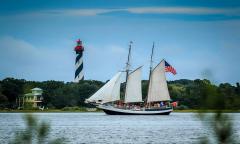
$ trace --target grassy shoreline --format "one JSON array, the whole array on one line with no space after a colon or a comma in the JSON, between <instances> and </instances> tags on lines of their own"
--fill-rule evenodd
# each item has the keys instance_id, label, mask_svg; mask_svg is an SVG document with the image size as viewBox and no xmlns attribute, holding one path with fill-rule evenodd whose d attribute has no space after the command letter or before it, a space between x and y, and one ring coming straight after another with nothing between
<instances>
[{"instance_id":1,"label":"grassy shoreline","mask_svg":"<svg viewBox=\"0 0 240 144\"><path fill-rule=\"evenodd\" d=\"M188 110L174 110L174 112L177 112L182 113L180 112L185 113L213 113L217 111L218 110L200 110L190 109ZM221 112L226 113L240 113L240 110L221 110Z\"/></svg>"},{"instance_id":2,"label":"grassy shoreline","mask_svg":"<svg viewBox=\"0 0 240 144\"><path fill-rule=\"evenodd\" d=\"M95 111L79 110L66 110L56 109L53 109L49 110L42 110L44 111L40 110L0 110L0 113L75 113L90 112L103 112L100 110Z\"/></svg>"},{"instance_id":3,"label":"grassy shoreline","mask_svg":"<svg viewBox=\"0 0 240 144\"><path fill-rule=\"evenodd\" d=\"M83 108L82 109L74 110L68 110L56 109L52 109L42 110L44 111L40 110L0 110L0 113L75 113L92 112L103 112L102 110L90 111L87 110ZM215 110L200 110L190 109L188 110L175 110L172 112L181 113L200 113L198 112L203 113L213 113L217 111ZM240 113L240 110L222 110L223 113Z\"/></svg>"}]
</instances>

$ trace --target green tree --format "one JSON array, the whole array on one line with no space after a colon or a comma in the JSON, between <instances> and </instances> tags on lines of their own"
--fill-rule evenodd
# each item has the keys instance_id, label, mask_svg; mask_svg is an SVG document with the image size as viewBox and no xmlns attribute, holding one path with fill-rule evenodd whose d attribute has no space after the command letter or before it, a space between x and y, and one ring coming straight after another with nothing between
<instances>
[{"instance_id":1,"label":"green tree","mask_svg":"<svg viewBox=\"0 0 240 144\"><path fill-rule=\"evenodd\" d=\"M16 100L16 99L18 96L23 94L23 88L25 81L26 80L20 79L20 80L12 78L7 78L1 81L3 82L1 82L2 88L2 94L6 96L8 100L9 104L8 107L11 108L15 108L17 107Z\"/></svg>"},{"instance_id":2,"label":"green tree","mask_svg":"<svg viewBox=\"0 0 240 144\"><path fill-rule=\"evenodd\" d=\"M58 97L56 96L57 94L58 89L60 89L64 87L64 82L60 81L45 81L43 82L38 86L43 89L43 95L44 99L43 104L48 107L52 108L56 108L55 107L53 103L53 101Z\"/></svg>"}]
</instances>

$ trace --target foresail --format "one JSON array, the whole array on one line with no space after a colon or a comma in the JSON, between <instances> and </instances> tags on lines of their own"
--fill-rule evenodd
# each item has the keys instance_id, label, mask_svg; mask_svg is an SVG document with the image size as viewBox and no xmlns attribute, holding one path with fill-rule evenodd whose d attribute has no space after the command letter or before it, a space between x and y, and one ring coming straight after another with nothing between
<instances>
[{"instance_id":1,"label":"foresail","mask_svg":"<svg viewBox=\"0 0 240 144\"><path fill-rule=\"evenodd\" d=\"M122 72L119 72L109 81L93 95L85 101L89 102L104 103L113 101L121 99L120 98L120 84L121 80L120 79Z\"/></svg>"},{"instance_id":2,"label":"foresail","mask_svg":"<svg viewBox=\"0 0 240 144\"><path fill-rule=\"evenodd\" d=\"M119 76L117 80L116 80L114 85L112 89L111 96L111 100L105 102L115 101L120 100L120 92L121 78L120 77L122 76Z\"/></svg>"},{"instance_id":3,"label":"foresail","mask_svg":"<svg viewBox=\"0 0 240 144\"><path fill-rule=\"evenodd\" d=\"M125 98L125 103L136 102L142 102L142 96L141 79L141 73L142 67L137 68L136 70L129 74L127 81L126 87Z\"/></svg>"},{"instance_id":4,"label":"foresail","mask_svg":"<svg viewBox=\"0 0 240 144\"><path fill-rule=\"evenodd\" d=\"M164 101L166 101L170 100L170 98L167 83L165 73L165 62L163 59L153 70L151 74L149 85L148 93L147 102Z\"/></svg>"}]
</instances>

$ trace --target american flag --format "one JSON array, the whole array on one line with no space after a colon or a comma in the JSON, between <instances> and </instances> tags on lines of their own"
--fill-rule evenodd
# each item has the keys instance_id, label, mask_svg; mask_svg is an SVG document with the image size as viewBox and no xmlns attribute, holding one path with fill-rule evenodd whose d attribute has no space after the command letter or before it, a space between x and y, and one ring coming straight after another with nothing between
<instances>
[{"instance_id":1,"label":"american flag","mask_svg":"<svg viewBox=\"0 0 240 144\"><path fill-rule=\"evenodd\" d=\"M165 70L166 72L170 72L175 75L177 74L175 69L168 63L165 61Z\"/></svg>"}]
</instances>

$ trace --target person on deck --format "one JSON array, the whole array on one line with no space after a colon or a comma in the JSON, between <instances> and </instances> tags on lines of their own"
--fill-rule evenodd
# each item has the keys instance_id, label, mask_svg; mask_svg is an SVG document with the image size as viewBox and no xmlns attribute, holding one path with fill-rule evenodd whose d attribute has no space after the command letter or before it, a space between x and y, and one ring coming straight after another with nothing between
<instances>
[{"instance_id":1,"label":"person on deck","mask_svg":"<svg viewBox=\"0 0 240 144\"><path fill-rule=\"evenodd\" d=\"M164 105L163 101L160 102L160 107L163 107Z\"/></svg>"}]
</instances>

